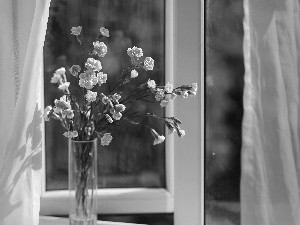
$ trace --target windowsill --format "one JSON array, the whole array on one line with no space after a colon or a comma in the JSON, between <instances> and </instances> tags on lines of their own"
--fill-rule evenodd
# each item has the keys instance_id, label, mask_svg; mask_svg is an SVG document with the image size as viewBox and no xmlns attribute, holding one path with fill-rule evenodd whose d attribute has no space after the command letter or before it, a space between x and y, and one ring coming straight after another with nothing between
<instances>
[{"instance_id":1,"label":"windowsill","mask_svg":"<svg viewBox=\"0 0 300 225\"><path fill-rule=\"evenodd\" d=\"M55 217L45 216L40 216L40 220L39 225L67 225L69 224L69 220L66 218ZM101 221L97 221L97 225L133 225L132 223L128 223L114 222ZM143 224L138 224L141 225Z\"/></svg>"}]
</instances>

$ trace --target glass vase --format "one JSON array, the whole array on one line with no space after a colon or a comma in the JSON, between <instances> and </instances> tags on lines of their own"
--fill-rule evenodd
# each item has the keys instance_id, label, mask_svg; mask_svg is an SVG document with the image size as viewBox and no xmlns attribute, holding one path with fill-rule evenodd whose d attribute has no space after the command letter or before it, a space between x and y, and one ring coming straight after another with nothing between
<instances>
[{"instance_id":1,"label":"glass vase","mask_svg":"<svg viewBox=\"0 0 300 225\"><path fill-rule=\"evenodd\" d=\"M96 225L97 217L96 211L97 209L97 198L96 194L97 190L97 139L90 141L74 141L69 138L69 182L70 204L69 217L70 225Z\"/></svg>"}]
</instances>

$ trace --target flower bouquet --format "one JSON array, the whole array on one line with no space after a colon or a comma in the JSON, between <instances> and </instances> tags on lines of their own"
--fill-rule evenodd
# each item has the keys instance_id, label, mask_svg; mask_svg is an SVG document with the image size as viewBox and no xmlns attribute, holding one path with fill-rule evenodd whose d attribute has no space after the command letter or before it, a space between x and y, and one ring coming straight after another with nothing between
<instances>
[{"instance_id":1,"label":"flower bouquet","mask_svg":"<svg viewBox=\"0 0 300 225\"><path fill-rule=\"evenodd\" d=\"M142 69L148 71L154 69L154 60L150 57L146 57L142 61L143 53L141 48L134 47L128 48L127 53L130 58L130 62L128 68L124 69L116 82L108 84L109 75L101 71L102 69L100 58L105 57L108 48L102 40L109 37L109 31L101 26L99 35L95 40L86 60L79 65L73 65L67 73L65 68L57 69L51 79L51 83L56 83L59 90L63 93L62 96L54 101L54 106L46 106L44 113L45 122L54 119L60 121L65 131L63 135L69 139L69 186L71 197L75 200L71 203L70 220L71 224L88 224L95 224L96 216L95 211L95 192L97 188L97 171L96 167L97 147L97 139L99 139L102 146L109 145L113 139L113 135L108 132L110 127L116 125L121 121L126 121L134 125L140 125L139 118L144 117L150 117L158 120L165 124L170 134L176 132L180 138L185 135L185 131L180 128L181 121L174 117L160 117L150 112L142 114L131 108L133 102L140 101L144 101L150 104L155 103L148 99L152 96L159 102L161 107L167 106L169 102L173 100L178 96L185 98L189 96L195 96L197 92L197 82L190 85L184 85L174 88L172 84L168 83L164 86L158 86L155 81L150 79L138 85L132 90L125 93L120 90L139 75L138 70ZM84 54L82 28L83 27L80 26L71 28L71 34L75 36L79 44L82 58ZM164 142L165 137L146 124L146 126L154 138L154 145ZM81 95L77 96L69 90L70 83L67 79L67 76L73 76L76 80L76 86ZM99 91L103 85L108 85L104 92Z\"/></svg>"}]
</instances>

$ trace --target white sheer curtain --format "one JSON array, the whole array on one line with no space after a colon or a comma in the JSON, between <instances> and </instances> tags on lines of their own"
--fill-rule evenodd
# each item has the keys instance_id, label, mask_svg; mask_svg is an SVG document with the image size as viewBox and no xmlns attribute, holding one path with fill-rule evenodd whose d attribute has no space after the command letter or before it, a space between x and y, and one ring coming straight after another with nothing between
<instances>
[{"instance_id":1,"label":"white sheer curtain","mask_svg":"<svg viewBox=\"0 0 300 225\"><path fill-rule=\"evenodd\" d=\"M243 132L242 167L241 194L242 225L291 225L300 224L300 206L299 191L300 179L299 118L300 114L299 105L300 48L299 0L244 0L245 15L244 28L245 32L244 45L245 69L244 109Z\"/></svg>"},{"instance_id":2,"label":"white sheer curtain","mask_svg":"<svg viewBox=\"0 0 300 225\"><path fill-rule=\"evenodd\" d=\"M42 158L41 145L42 135L41 131L42 115L40 100L40 80L42 72L42 65L43 59L42 50L46 31L49 9L50 0L1 0L0 3L0 77L0 224L3 225L37 225L39 216L39 206L41 187L41 172Z\"/></svg>"}]
</instances>

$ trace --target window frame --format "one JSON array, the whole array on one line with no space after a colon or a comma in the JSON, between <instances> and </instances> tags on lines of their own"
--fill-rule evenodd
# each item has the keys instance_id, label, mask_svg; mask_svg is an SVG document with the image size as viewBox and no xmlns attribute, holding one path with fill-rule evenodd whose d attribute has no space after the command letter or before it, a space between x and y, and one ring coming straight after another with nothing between
<instances>
[{"instance_id":1,"label":"window frame","mask_svg":"<svg viewBox=\"0 0 300 225\"><path fill-rule=\"evenodd\" d=\"M187 136L182 139L171 135L166 138L166 189L162 188L155 189L151 188L127 188L99 189L98 194L98 208L97 212L103 214L126 214L149 213L174 213L174 224L177 225L185 224L194 225L204 224L204 1L192 0L187 1L173 0L166 0L165 42L166 52L166 81L172 83L176 86L181 84L197 82L199 88L197 97L188 99L184 101L176 100L176 105L170 104L166 109L166 115L173 115L183 120L183 125L187 132ZM46 191L45 150L44 141L43 144L43 160L41 204L40 215L68 215L68 191ZM187 73L187 69L189 76L183 76ZM190 110L187 112L186 107Z\"/></svg>"},{"instance_id":2,"label":"window frame","mask_svg":"<svg viewBox=\"0 0 300 225\"><path fill-rule=\"evenodd\" d=\"M170 135L166 140L166 188L112 188L98 189L97 194L98 207L96 212L103 214L120 214L147 213L174 213L174 152L174 135ZM68 202L69 194L68 190L46 191L45 143L44 141L43 141L43 161L42 182L41 207L40 212L41 215L66 215L69 213L68 208ZM165 15L165 44L166 80L173 83L173 27L173 0L166 0ZM171 103L170 106L166 108L166 116L170 116L174 114L174 107ZM45 133L43 132L43 140L45 139ZM44 131L44 122L43 124L43 131Z\"/></svg>"},{"instance_id":3,"label":"window frame","mask_svg":"<svg viewBox=\"0 0 300 225\"><path fill-rule=\"evenodd\" d=\"M198 82L198 88L197 101L191 98L182 101L178 100L175 107L175 115L182 119L184 127L187 131L187 135L182 139L175 139L174 160L174 185L175 189L174 202L174 225L186 224L193 225L204 225L204 136L204 128L205 124L204 119L204 98L205 94L204 89L205 82L204 75L204 9L204 1L194 0L183 1L179 0L175 0L175 15L174 48L175 61L174 59L175 84Z\"/></svg>"}]
</instances>

